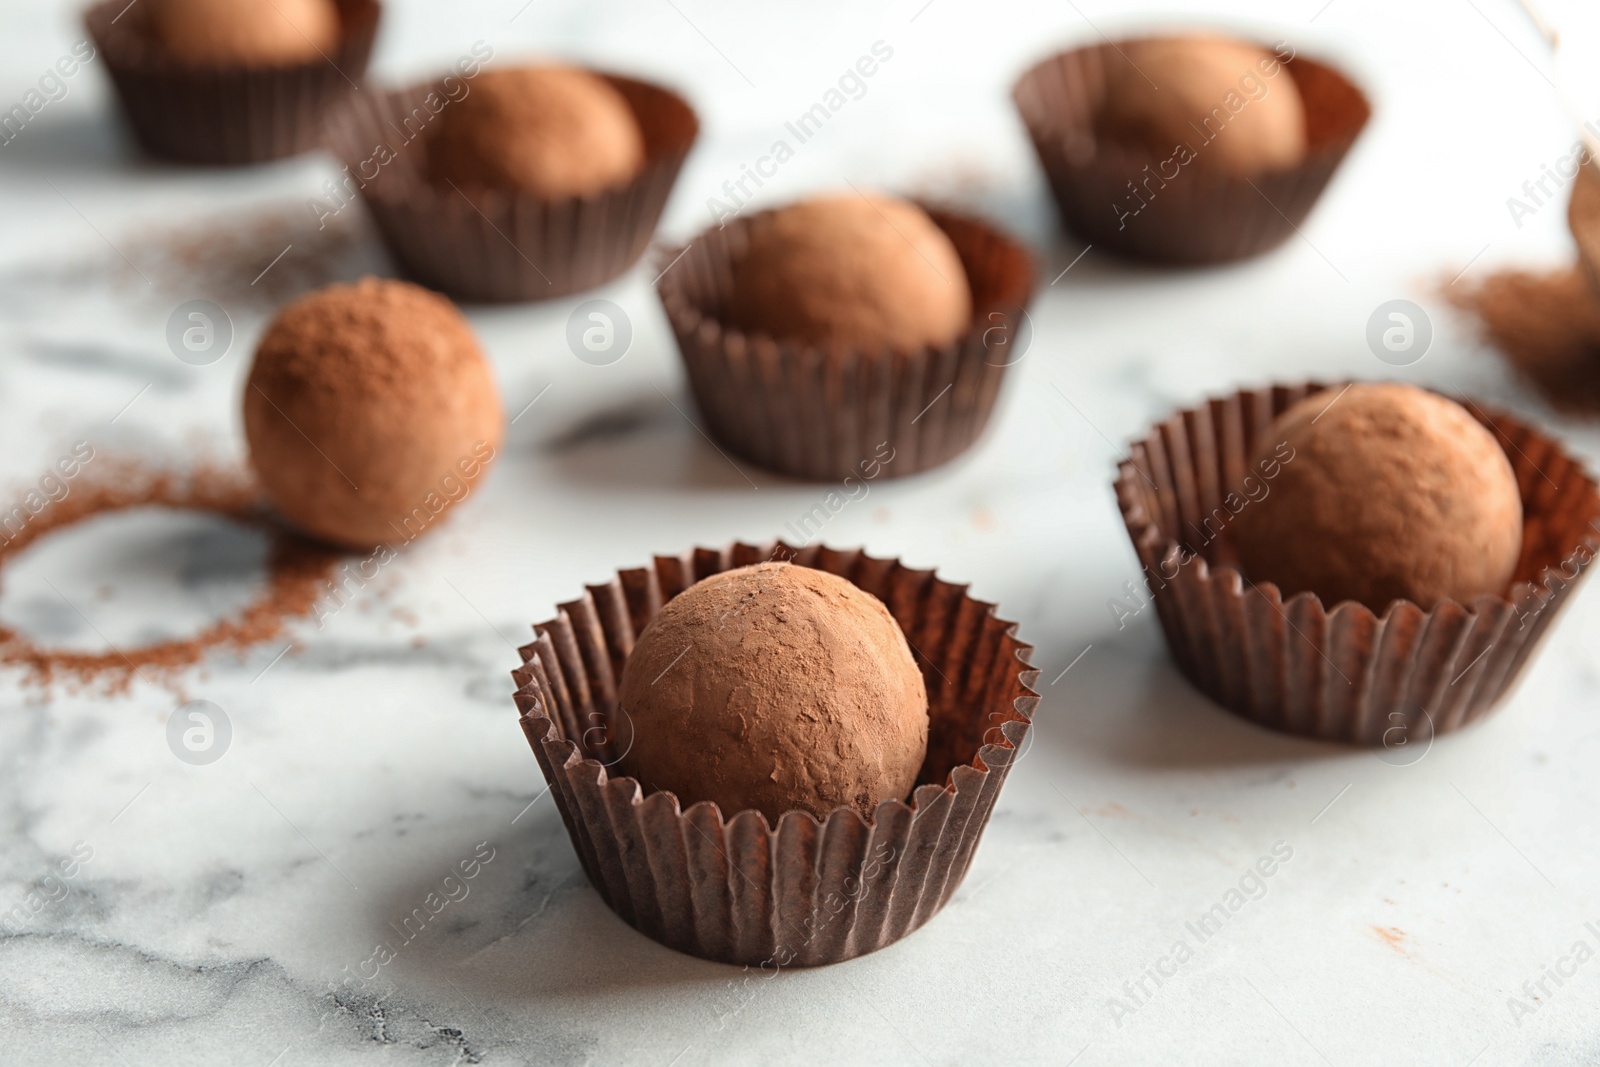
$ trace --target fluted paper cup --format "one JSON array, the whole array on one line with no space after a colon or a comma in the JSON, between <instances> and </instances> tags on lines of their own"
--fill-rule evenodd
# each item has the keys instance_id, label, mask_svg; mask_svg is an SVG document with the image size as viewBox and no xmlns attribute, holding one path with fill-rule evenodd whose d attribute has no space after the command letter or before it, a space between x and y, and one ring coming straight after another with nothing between
<instances>
[{"instance_id":1,"label":"fluted paper cup","mask_svg":"<svg viewBox=\"0 0 1600 1067\"><path fill-rule=\"evenodd\" d=\"M1305 103L1307 152L1299 164L1244 177L1207 164L1203 150L1168 179L1157 165L1161 157L1140 146L1110 141L1098 135L1095 121L1106 100L1108 65L1126 63L1118 44L1106 43L1057 54L1031 67L1014 85L1013 96L1047 176L1064 225L1099 249L1136 260L1185 265L1217 263L1245 259L1275 248L1298 230L1370 117L1370 105L1360 89L1333 67L1299 56L1282 63Z\"/></svg>"},{"instance_id":2,"label":"fluted paper cup","mask_svg":"<svg viewBox=\"0 0 1600 1067\"><path fill-rule=\"evenodd\" d=\"M812 966L843 961L884 947L923 925L950 899L963 878L1008 771L1027 735L1039 697L1031 687L1038 674L1011 624L956 586L892 560L818 547L738 544L657 558L646 568L622 571L535 628L537 639L520 650L524 663L513 672L519 717L590 882L618 915L643 933L672 948L711 960L767 967ZM884 602L917 652L930 701L929 751L910 799L880 803L869 820L852 808L838 808L821 822L805 811L786 812L774 827L756 810L725 813L708 801L684 809L671 791L644 792L638 780L611 772L630 740L616 704L620 674L637 637L666 601L711 573L775 558L841 575Z\"/></svg>"},{"instance_id":3,"label":"fluted paper cup","mask_svg":"<svg viewBox=\"0 0 1600 1067\"><path fill-rule=\"evenodd\" d=\"M683 162L698 135L698 118L685 99L664 87L618 75L597 72L624 96L642 130L646 158L641 171L626 183L585 196L548 199L513 190L463 190L433 183L426 174L426 146L420 143L435 115L422 105L425 98L449 99L442 81L432 81L402 89L358 93L329 120L328 143L350 171L386 245L406 274L416 281L465 302L506 302L550 299L593 288L625 272L646 251ZM380 164L373 163L378 146L386 148L393 158Z\"/></svg>"},{"instance_id":4,"label":"fluted paper cup","mask_svg":"<svg viewBox=\"0 0 1600 1067\"><path fill-rule=\"evenodd\" d=\"M129 124L138 142L153 155L184 163L211 165L242 165L293 156L318 147L327 111L354 91L364 78L380 16L378 0L337 0L342 31L339 45L330 55L296 63L268 66L214 66L180 63L166 54L148 33L147 10L126 0L106 0L85 12L85 23L104 60Z\"/></svg>"},{"instance_id":5,"label":"fluted paper cup","mask_svg":"<svg viewBox=\"0 0 1600 1067\"><path fill-rule=\"evenodd\" d=\"M817 346L737 329L721 321L738 257L748 245L749 228L768 212L741 218L701 234L685 248L662 252L663 272L657 286L708 433L724 447L754 464L800 479L839 480L855 474L886 443L895 458L881 466L883 477L904 477L942 465L969 449L986 428L1007 370L1024 355L1029 331L1025 313L1034 285L1033 260L1024 247L983 220L930 208L928 214L950 239L960 257L970 284L974 317L968 332L947 346L888 352Z\"/></svg>"},{"instance_id":6,"label":"fluted paper cup","mask_svg":"<svg viewBox=\"0 0 1600 1067\"><path fill-rule=\"evenodd\" d=\"M1466 406L1500 443L1515 473L1524 509L1523 550L1511 584L1503 596L1481 596L1466 604L1447 600L1426 611L1409 601L1395 601L1380 615L1355 600L1326 606L1309 591L1285 598L1273 582L1251 583L1230 557L1225 497L1238 495L1253 452L1279 413L1324 386L1310 383L1245 391L1171 416L1134 444L1115 481L1118 502L1173 657L1188 679L1211 699L1242 717L1287 733L1396 749L1466 725L1490 713L1508 692L1599 549L1600 492L1580 464L1544 435L1507 414Z\"/></svg>"}]
</instances>

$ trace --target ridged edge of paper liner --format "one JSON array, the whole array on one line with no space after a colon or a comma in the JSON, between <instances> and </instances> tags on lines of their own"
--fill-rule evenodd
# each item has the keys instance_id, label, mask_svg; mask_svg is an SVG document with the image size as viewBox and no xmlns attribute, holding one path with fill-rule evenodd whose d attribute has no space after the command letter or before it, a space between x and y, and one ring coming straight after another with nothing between
<instances>
[{"instance_id":1,"label":"ridged edge of paper liner","mask_svg":"<svg viewBox=\"0 0 1600 1067\"><path fill-rule=\"evenodd\" d=\"M961 882L1001 787L1027 735L1039 697L1031 687L1038 675L1013 624L995 617L994 608L928 572L854 551L741 543L660 558L589 590L535 630L539 638L520 650L525 662L514 673L519 717L590 881L618 916L661 943L694 955L731 963L812 966L838 962L884 947L919 927L941 909ZM776 558L842 575L884 601L917 651L930 696L930 750L910 802L882 802L870 823L853 809L839 808L821 822L805 811L788 812L772 828L758 811L742 811L726 821L713 803L698 803L683 811L670 791L644 795L636 779L610 776L606 768L620 758L608 729L621 668L636 636L666 601L709 573Z\"/></svg>"},{"instance_id":2,"label":"ridged edge of paper liner","mask_svg":"<svg viewBox=\"0 0 1600 1067\"><path fill-rule=\"evenodd\" d=\"M153 155L176 162L199 165L245 165L298 155L320 146L327 112L363 81L381 13L378 0L337 0L343 33L334 56L276 67L210 67L177 63L166 58L140 31L142 11L124 0L105 0L84 12L84 22L106 64L124 115L138 142Z\"/></svg>"},{"instance_id":3,"label":"ridged edge of paper liner","mask_svg":"<svg viewBox=\"0 0 1600 1067\"><path fill-rule=\"evenodd\" d=\"M956 246L972 289L974 324L961 338L944 347L882 352L810 345L731 327L716 317L730 289L735 261L746 244L749 227L772 212L755 213L703 232L685 247L665 249L659 257L663 270L657 287L708 433L723 447L760 467L796 478L823 481L855 476L883 443L893 448L894 459L881 465L883 477L905 477L940 466L960 456L981 437L994 410L1007 369L1024 356L1004 347L1023 337L1034 284L1034 261L1024 245L977 217L922 205Z\"/></svg>"},{"instance_id":4,"label":"ridged edge of paper liner","mask_svg":"<svg viewBox=\"0 0 1600 1067\"><path fill-rule=\"evenodd\" d=\"M1500 440L1516 475L1525 510L1523 554L1507 596L1480 596L1467 606L1446 600L1429 611L1400 600L1380 616L1361 603L1343 602L1329 610L1310 592L1284 599L1274 583L1249 584L1235 566L1197 555L1167 579L1171 565L1182 559L1176 529L1213 517L1225 494L1242 483L1254 445L1284 409L1326 386L1313 382L1247 390L1175 413L1134 444L1114 483L1124 522L1145 571L1139 577L1154 602L1169 648L1182 672L1208 697L1246 719L1284 732L1392 749L1453 730L1487 715L1505 695L1600 547L1600 496L1591 477L1553 441L1507 414L1486 412L1470 400L1464 406Z\"/></svg>"},{"instance_id":5,"label":"ridged edge of paper liner","mask_svg":"<svg viewBox=\"0 0 1600 1067\"><path fill-rule=\"evenodd\" d=\"M1105 92L1105 66L1108 61L1125 62L1117 51L1130 40L1060 52L1035 64L1014 83L1012 96L1048 178L1065 226L1098 249L1132 259L1179 266L1237 261L1259 255L1286 241L1302 225L1370 117L1371 107L1361 89L1332 66L1298 56L1283 64L1293 77L1306 105L1308 152L1298 165L1245 177L1204 166L1204 149L1174 177L1163 180L1158 168L1139 186L1153 196L1130 199L1130 185L1161 157L1097 138L1093 119ZM1144 204L1131 218L1120 218L1116 205L1128 209Z\"/></svg>"},{"instance_id":6,"label":"ridged edge of paper liner","mask_svg":"<svg viewBox=\"0 0 1600 1067\"><path fill-rule=\"evenodd\" d=\"M397 156L359 190L390 253L410 278L465 302L497 303L551 299L594 288L628 270L646 251L683 163L698 136L699 121L688 101L668 88L621 75L596 71L622 93L635 113L645 140L646 163L630 182L586 196L546 200L529 194L496 190L464 190L434 185L422 171L426 156L420 145L408 148L424 134L427 123L407 122L430 92L442 89L438 79L398 89L368 91L355 95L329 120L328 145L358 178L381 142Z\"/></svg>"}]
</instances>

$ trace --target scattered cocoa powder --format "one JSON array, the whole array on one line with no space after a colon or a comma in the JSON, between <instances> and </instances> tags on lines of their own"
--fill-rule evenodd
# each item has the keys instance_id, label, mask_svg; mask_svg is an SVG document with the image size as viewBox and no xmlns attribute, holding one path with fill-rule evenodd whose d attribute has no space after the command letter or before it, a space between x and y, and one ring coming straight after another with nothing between
<instances>
[{"instance_id":1,"label":"scattered cocoa powder","mask_svg":"<svg viewBox=\"0 0 1600 1067\"><path fill-rule=\"evenodd\" d=\"M1600 414L1600 301L1585 269L1580 265L1549 271L1508 271L1492 274L1474 286L1461 282L1444 290L1450 302L1477 317L1483 333L1520 375L1529 381L1557 409L1575 413Z\"/></svg>"},{"instance_id":2,"label":"scattered cocoa powder","mask_svg":"<svg viewBox=\"0 0 1600 1067\"><path fill-rule=\"evenodd\" d=\"M43 264L30 260L26 269L0 275L0 288L16 291L18 300L39 289L78 292L86 282L112 285L129 295L168 303L199 298L211 299L230 312L269 310L311 289L373 270L378 264L360 256L364 226L361 207L353 206L331 213L338 201L325 197L329 211L319 220L304 200L240 208L176 226L140 227L111 234L117 252L97 241L84 255Z\"/></svg>"},{"instance_id":3,"label":"scattered cocoa powder","mask_svg":"<svg viewBox=\"0 0 1600 1067\"><path fill-rule=\"evenodd\" d=\"M202 296L227 306L274 307L293 296L350 275L345 261L357 246L361 233L361 209L349 208L319 221L303 200L209 216L185 227L135 231L119 242L141 271L171 296Z\"/></svg>"},{"instance_id":4,"label":"scattered cocoa powder","mask_svg":"<svg viewBox=\"0 0 1600 1067\"><path fill-rule=\"evenodd\" d=\"M286 531L265 512L258 489L245 472L205 466L182 472L150 469L129 458L97 458L94 472L75 481L70 495L40 510L17 534L0 546L0 567L44 536L90 518L136 507L155 506L210 512L262 530L271 538L265 590L233 616L215 622L188 638L97 652L42 647L24 634L0 624L0 663L23 668L25 683L45 688L60 680L73 687L97 689L109 695L125 692L136 677L166 685L179 672L198 663L210 649L225 647L240 651L282 635L289 620L310 614L331 578L339 553Z\"/></svg>"}]
</instances>

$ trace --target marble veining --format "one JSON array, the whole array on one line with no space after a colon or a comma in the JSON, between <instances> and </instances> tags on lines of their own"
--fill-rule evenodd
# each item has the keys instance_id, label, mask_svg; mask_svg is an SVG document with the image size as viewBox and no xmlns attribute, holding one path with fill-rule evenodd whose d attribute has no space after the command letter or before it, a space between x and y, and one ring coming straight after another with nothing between
<instances>
[{"instance_id":1,"label":"marble veining","mask_svg":"<svg viewBox=\"0 0 1600 1067\"><path fill-rule=\"evenodd\" d=\"M1509 374L1437 292L1452 276L1572 258L1561 210L1512 220L1504 201L1572 142L1540 41L1512 4L1177 2L1160 13L1251 26L1348 65L1373 95L1376 118L1298 238L1260 261L1200 273L1133 269L1058 234L1042 178L1006 97L1011 78L1048 49L1141 25L1149 5L942 0L778 8L704 0L666 4L389 1L373 74L397 82L440 67L482 39L502 58L552 52L674 83L697 103L705 130L668 209L660 239L682 243L715 220L706 202L876 39L895 59L751 201L751 210L843 181L951 199L992 216L1034 245L1041 270L1031 349L1014 368L988 436L945 471L874 484L816 536L938 570L1019 623L1042 673L1037 729L994 814L967 880L944 911L903 943L840 967L764 977L678 955L634 933L589 888L509 702L516 646L563 601L656 553L774 537L830 491L735 464L703 439L646 263L594 293L623 307L635 330L624 360L591 367L566 347L569 302L466 310L491 357L512 424L493 475L448 523L408 547L337 610L243 656L217 654L169 688L138 683L125 695L33 687L0 673L0 1064L411 1064L970 1063L1568 1064L1598 1061L1592 962L1558 985L1543 975L1595 933L1600 607L1583 590L1497 716L1406 761L1269 734L1230 717L1187 686L1166 655L1154 613L1108 610L1138 573L1109 486L1125 443L1175 407L1245 384L1347 375L1404 378L1479 397L1540 423L1594 465L1600 442L1594 425L1555 414ZM392 267L358 210L321 232L302 208L337 170L317 156L244 171L190 171L137 158L117 125L103 70L92 63L0 155L0 486L26 489L76 440L174 462L243 461L238 400L251 350L275 304L313 284ZM205 620L260 578L248 544L159 517L93 532L73 553L43 551L0 576L0 617L87 646ZM73 0L49 0L2 16L0 110L81 35ZM1400 295L1424 305L1436 330L1428 356L1407 369L1379 364L1362 340L1371 310ZM236 334L226 357L203 368L168 357L163 330L176 305L201 295L224 304ZM167 746L168 717L188 698L222 708L233 732L221 759L194 766ZM1187 930L1275 847L1294 854L1204 943ZM149 234L217 234L228 255L177 257ZM279 247L270 217L298 249L253 285ZM46 578L70 595L90 621L50 599ZM101 598L98 566L125 572Z\"/></svg>"}]
</instances>

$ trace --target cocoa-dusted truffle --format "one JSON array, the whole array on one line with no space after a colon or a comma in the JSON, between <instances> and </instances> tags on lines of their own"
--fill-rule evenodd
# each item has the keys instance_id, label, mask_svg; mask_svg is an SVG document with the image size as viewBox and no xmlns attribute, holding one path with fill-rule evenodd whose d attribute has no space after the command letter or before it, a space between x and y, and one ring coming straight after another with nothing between
<instances>
[{"instance_id":1,"label":"cocoa-dusted truffle","mask_svg":"<svg viewBox=\"0 0 1600 1067\"><path fill-rule=\"evenodd\" d=\"M751 221L748 247L739 255L723 318L743 330L820 345L903 351L948 344L969 329L972 315L971 296L966 272L951 240L920 207L898 198L851 193L799 202Z\"/></svg>"},{"instance_id":2,"label":"cocoa-dusted truffle","mask_svg":"<svg viewBox=\"0 0 1600 1067\"><path fill-rule=\"evenodd\" d=\"M641 170L644 160L644 142L636 117L621 93L603 78L584 70L562 66L526 66L485 72L472 82L470 94L442 112L436 131L427 143L429 173L437 183L452 182L462 189L496 189L521 192L548 199L583 196L629 181Z\"/></svg>"},{"instance_id":3,"label":"cocoa-dusted truffle","mask_svg":"<svg viewBox=\"0 0 1600 1067\"><path fill-rule=\"evenodd\" d=\"M878 802L907 798L926 754L929 720L925 687L903 633L882 602L845 579L813 568L770 562L727 571L702 580L667 603L641 636L623 669L618 700L631 721L632 743L618 768L641 781L646 791L671 790L685 808L699 801L714 801L726 818L753 807L773 823L795 808L824 819L835 807L851 806L869 818Z\"/></svg>"},{"instance_id":4,"label":"cocoa-dusted truffle","mask_svg":"<svg viewBox=\"0 0 1600 1067\"><path fill-rule=\"evenodd\" d=\"M1522 505L1513 469L1491 433L1458 404L1414 386L1387 383L1351 385L1342 397L1333 389L1307 398L1283 412L1262 441L1256 470L1279 468L1266 496L1243 507L1228 528L1242 571L1250 580L1275 582L1285 597L1311 590L1330 608L1342 600L1358 600L1380 615L1394 599L1410 600L1426 610L1445 598L1468 604L1475 596L1504 594L1518 562L1522 537Z\"/></svg>"},{"instance_id":5,"label":"cocoa-dusted truffle","mask_svg":"<svg viewBox=\"0 0 1600 1067\"><path fill-rule=\"evenodd\" d=\"M1245 174L1296 165L1306 153L1305 108L1293 78L1281 70L1280 60L1254 44L1221 37L1197 35L1137 40L1122 46L1127 62L1108 62L1106 99L1097 124L1106 138L1138 142L1165 156L1181 145L1188 145L1197 156L1231 172Z\"/></svg>"},{"instance_id":6,"label":"cocoa-dusted truffle","mask_svg":"<svg viewBox=\"0 0 1600 1067\"><path fill-rule=\"evenodd\" d=\"M196 65L241 66L268 66L303 62L327 55L337 47L341 32L338 11L332 0L146 0L150 30L165 52L175 59Z\"/></svg>"},{"instance_id":7,"label":"cocoa-dusted truffle","mask_svg":"<svg viewBox=\"0 0 1600 1067\"><path fill-rule=\"evenodd\" d=\"M462 314L447 299L408 283L368 278L352 285L336 285L311 294L283 308L262 338L244 391L244 423L254 469L279 510L308 534L355 548L408 541L430 528L446 508L464 498L491 462L500 443L504 420L491 370Z\"/></svg>"}]
</instances>

